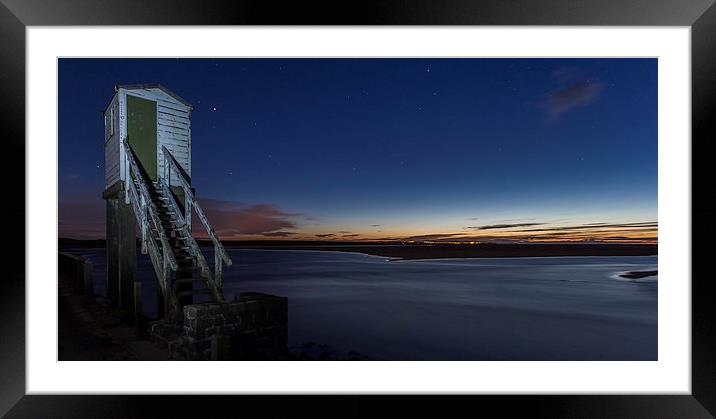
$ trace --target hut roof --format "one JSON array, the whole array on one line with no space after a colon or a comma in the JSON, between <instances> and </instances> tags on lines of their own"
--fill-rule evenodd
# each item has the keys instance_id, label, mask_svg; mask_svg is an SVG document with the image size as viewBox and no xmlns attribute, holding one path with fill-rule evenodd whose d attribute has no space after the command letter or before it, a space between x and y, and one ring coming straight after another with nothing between
<instances>
[{"instance_id":1,"label":"hut roof","mask_svg":"<svg viewBox=\"0 0 716 419\"><path fill-rule=\"evenodd\" d=\"M142 84L120 85L115 85L115 91L121 88L129 90L144 89L159 89L166 93L181 103L193 109L193 105L170 90L162 85L158 83L150 83L146 84Z\"/></svg>"},{"instance_id":2,"label":"hut roof","mask_svg":"<svg viewBox=\"0 0 716 419\"><path fill-rule=\"evenodd\" d=\"M158 83L149 83L145 84L135 84L115 85L115 92L117 92L120 88L128 90L149 89L158 89L164 92L181 103L188 107L192 110L194 109L193 105L181 97L164 86ZM112 101L111 99L105 107L102 112L105 113Z\"/></svg>"}]
</instances>

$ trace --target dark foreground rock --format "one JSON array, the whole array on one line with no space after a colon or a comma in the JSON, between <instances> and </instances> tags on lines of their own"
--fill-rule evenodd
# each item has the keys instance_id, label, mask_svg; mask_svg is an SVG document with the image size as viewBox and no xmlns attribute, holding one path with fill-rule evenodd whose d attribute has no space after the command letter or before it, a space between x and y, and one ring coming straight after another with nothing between
<instances>
[{"instance_id":1,"label":"dark foreground rock","mask_svg":"<svg viewBox=\"0 0 716 419\"><path fill-rule=\"evenodd\" d=\"M338 361L352 361L369 360L371 359L367 356L354 351L342 352L326 344L321 344L313 342L309 342L292 346L289 349L287 360L296 360L319 361L329 360Z\"/></svg>"},{"instance_id":2,"label":"dark foreground rock","mask_svg":"<svg viewBox=\"0 0 716 419\"><path fill-rule=\"evenodd\" d=\"M657 269L652 271L636 271L628 272L621 274L620 273L620 277L631 279L639 279L652 276L656 276L658 273Z\"/></svg>"}]
</instances>

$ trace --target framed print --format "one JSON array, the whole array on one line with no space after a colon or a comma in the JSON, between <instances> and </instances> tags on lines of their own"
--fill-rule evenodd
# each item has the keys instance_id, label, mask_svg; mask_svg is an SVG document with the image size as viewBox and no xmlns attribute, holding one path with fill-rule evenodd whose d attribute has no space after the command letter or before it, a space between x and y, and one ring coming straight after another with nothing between
<instances>
[{"instance_id":1,"label":"framed print","mask_svg":"<svg viewBox=\"0 0 716 419\"><path fill-rule=\"evenodd\" d=\"M374 409L377 395L413 395L403 403L422 411L468 402L539 416L640 416L711 417L715 409L711 286L702 268L711 225L703 194L713 184L701 161L712 130L715 10L710 1L660 4L565 2L361 4L347 14L313 4L274 9L252 2L174 8L170 2L153 2L140 8L77 2L2 2L3 82L8 156L17 155L7 175L14 228L24 213L25 230L6 235L25 239L10 245L10 276L4 281L2 405L8 416L139 416L153 404L186 415L201 414L203 404L231 411L233 404L261 406L275 416L291 412L326 394L321 413L354 416Z\"/></svg>"}]
</instances>

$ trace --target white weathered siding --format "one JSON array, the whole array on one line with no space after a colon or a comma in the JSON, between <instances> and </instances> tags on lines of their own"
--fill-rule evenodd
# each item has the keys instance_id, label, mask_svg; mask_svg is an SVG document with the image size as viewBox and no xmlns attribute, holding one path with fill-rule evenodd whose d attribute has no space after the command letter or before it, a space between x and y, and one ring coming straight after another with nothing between
<instances>
[{"instance_id":1,"label":"white weathered siding","mask_svg":"<svg viewBox=\"0 0 716 419\"><path fill-rule=\"evenodd\" d=\"M119 145L120 132L119 127L119 114L118 97L116 94L105 112L105 189L107 189L120 179L120 163L119 158L120 154ZM111 123L111 126L106 125Z\"/></svg>"},{"instance_id":2,"label":"white weathered siding","mask_svg":"<svg viewBox=\"0 0 716 419\"><path fill-rule=\"evenodd\" d=\"M105 138L105 188L109 187L119 180L125 180L126 162L123 158L124 148L119 139L126 137L126 95L132 95L157 102L157 174L162 177L164 170L164 158L162 146L167 147L187 173L191 176L191 135L190 116L191 108L160 89L156 88L126 89L120 88L108 108L107 113L112 109L114 128L113 135ZM172 186L180 186L179 181L173 180Z\"/></svg>"},{"instance_id":3,"label":"white weathered siding","mask_svg":"<svg viewBox=\"0 0 716 419\"><path fill-rule=\"evenodd\" d=\"M168 149L187 173L191 176L191 141L190 108L158 88L140 89L127 90L127 94L129 94L156 101L157 105L157 155L158 159L157 166L157 173L161 176L164 172L164 158L162 145ZM173 180L172 186L180 186L179 181Z\"/></svg>"},{"instance_id":4,"label":"white weathered siding","mask_svg":"<svg viewBox=\"0 0 716 419\"><path fill-rule=\"evenodd\" d=\"M159 100L157 110L158 160L158 173L164 173L164 156L162 146L165 146L177 160L184 170L191 176L191 137L190 116L189 109L182 104L183 110ZM177 186L181 186L178 182L172 180L172 185Z\"/></svg>"}]
</instances>

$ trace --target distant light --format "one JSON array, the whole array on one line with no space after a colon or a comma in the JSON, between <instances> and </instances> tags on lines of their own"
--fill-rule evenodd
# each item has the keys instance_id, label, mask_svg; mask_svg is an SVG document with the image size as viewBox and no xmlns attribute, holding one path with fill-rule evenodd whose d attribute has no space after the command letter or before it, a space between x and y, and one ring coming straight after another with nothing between
<instances>
[{"instance_id":1,"label":"distant light","mask_svg":"<svg viewBox=\"0 0 716 419\"><path fill-rule=\"evenodd\" d=\"M217 108L215 107L213 107L213 111L217 111Z\"/></svg>"}]
</instances>

